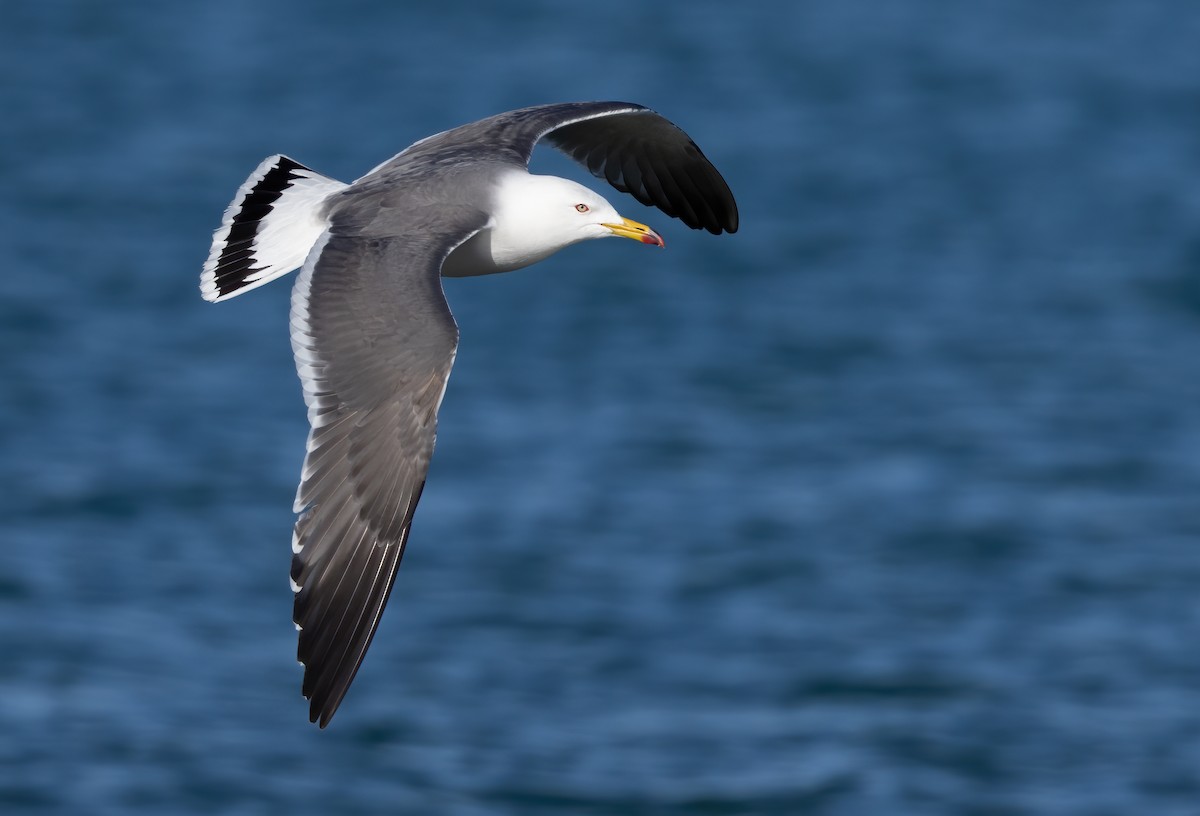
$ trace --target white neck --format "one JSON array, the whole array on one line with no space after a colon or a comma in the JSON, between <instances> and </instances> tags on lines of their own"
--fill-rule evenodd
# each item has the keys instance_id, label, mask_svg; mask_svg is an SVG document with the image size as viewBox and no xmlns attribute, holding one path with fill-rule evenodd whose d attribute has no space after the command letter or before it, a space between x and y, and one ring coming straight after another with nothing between
<instances>
[{"instance_id":1,"label":"white neck","mask_svg":"<svg viewBox=\"0 0 1200 816\"><path fill-rule=\"evenodd\" d=\"M509 271L533 264L574 243L612 234L601 222L621 219L611 205L596 193L572 181L552 176L542 176L514 170L499 177L488 203L491 214L490 225L452 253L443 266L442 274L454 277ZM576 209L579 204L587 205L584 213Z\"/></svg>"},{"instance_id":2,"label":"white neck","mask_svg":"<svg viewBox=\"0 0 1200 816\"><path fill-rule=\"evenodd\" d=\"M508 269L516 269L535 263L589 236L570 231L558 229L560 222L553 211L547 214L548 202L564 201L561 206L566 207L564 194L572 192L578 185L558 177L533 175L523 172L515 172L501 177L493 202L491 236L491 254L496 265Z\"/></svg>"}]
</instances>

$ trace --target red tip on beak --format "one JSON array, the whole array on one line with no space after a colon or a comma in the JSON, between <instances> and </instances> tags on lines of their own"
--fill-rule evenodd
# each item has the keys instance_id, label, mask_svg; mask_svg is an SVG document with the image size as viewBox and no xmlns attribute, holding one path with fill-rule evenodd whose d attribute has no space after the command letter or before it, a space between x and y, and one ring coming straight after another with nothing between
<instances>
[{"instance_id":1,"label":"red tip on beak","mask_svg":"<svg viewBox=\"0 0 1200 816\"><path fill-rule=\"evenodd\" d=\"M642 243L662 247L666 247L662 237L645 225L627 218L622 218L620 222L601 224L617 236L637 240Z\"/></svg>"}]
</instances>

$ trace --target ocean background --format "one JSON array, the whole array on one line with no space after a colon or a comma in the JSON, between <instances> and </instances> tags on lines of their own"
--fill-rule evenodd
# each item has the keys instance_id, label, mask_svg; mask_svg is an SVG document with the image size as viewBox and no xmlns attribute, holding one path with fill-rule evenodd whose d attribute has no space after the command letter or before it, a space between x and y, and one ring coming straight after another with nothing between
<instances>
[{"instance_id":1,"label":"ocean background","mask_svg":"<svg viewBox=\"0 0 1200 816\"><path fill-rule=\"evenodd\" d=\"M175 3L14 0L0 28L0 753L2 814L566 814L571 815L1200 814L1200 9L1192 2L667 2L235 2ZM287 337L288 281L215 306L199 299L198 274L225 205L263 156L278 152L349 181L422 136L513 107L576 99L622 99L650 105L685 128L727 178L741 205L741 231L716 239L623 197L543 148L534 169L574 175L665 235L665 252L618 241L588 243L515 274L445 282L463 337L442 412L438 448L392 600L365 665L329 729L311 727L300 692L288 578L291 508L307 424Z\"/></svg>"}]
</instances>

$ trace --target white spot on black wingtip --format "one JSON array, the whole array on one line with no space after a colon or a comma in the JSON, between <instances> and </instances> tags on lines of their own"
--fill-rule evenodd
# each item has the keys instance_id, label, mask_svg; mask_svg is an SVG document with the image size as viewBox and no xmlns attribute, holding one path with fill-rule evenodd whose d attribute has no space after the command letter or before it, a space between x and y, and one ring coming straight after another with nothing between
<instances>
[{"instance_id":1,"label":"white spot on black wingtip","mask_svg":"<svg viewBox=\"0 0 1200 816\"><path fill-rule=\"evenodd\" d=\"M302 586L289 576L289 581L291 589L294 594L298 593L302 590Z\"/></svg>"}]
</instances>

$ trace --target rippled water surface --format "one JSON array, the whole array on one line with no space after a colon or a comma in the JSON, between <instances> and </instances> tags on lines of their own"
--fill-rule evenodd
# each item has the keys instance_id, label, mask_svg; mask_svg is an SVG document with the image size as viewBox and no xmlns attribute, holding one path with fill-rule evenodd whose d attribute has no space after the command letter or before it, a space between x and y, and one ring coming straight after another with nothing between
<instances>
[{"instance_id":1,"label":"rippled water surface","mask_svg":"<svg viewBox=\"0 0 1200 816\"><path fill-rule=\"evenodd\" d=\"M0 29L0 344L0 518L0 812L36 814L1194 814L1200 806L1200 16L1192 2L953 5L938 3L507 3L99 3L16 0ZM604 189L627 215L662 229L668 250L599 241L512 275L446 282L463 339L441 418L439 447L395 592L368 660L330 729L310 727L300 694L287 577L290 511L307 426L287 340L288 285L284 281L215 307L199 300L196 277L225 204L262 156L282 151L328 174L350 180L419 137L505 108L594 97L641 101L683 125L725 174L741 203L742 231L718 240ZM571 173L566 162L542 155L540 169Z\"/></svg>"}]
</instances>

